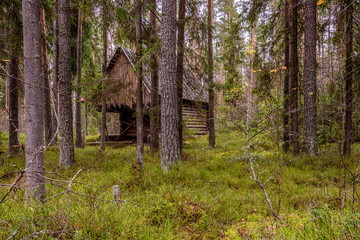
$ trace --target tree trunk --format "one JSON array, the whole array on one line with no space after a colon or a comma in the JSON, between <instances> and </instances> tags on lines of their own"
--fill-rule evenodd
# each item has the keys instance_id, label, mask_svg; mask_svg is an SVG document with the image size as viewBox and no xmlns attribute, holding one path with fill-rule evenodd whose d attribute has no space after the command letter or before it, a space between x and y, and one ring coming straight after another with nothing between
<instances>
[{"instance_id":1,"label":"tree trunk","mask_svg":"<svg viewBox=\"0 0 360 240\"><path fill-rule=\"evenodd\" d=\"M343 155L349 155L351 152L352 118L352 107L353 95L352 91L353 85L352 81L353 67L352 55L353 55L353 0L347 0L346 21L345 39L346 43L346 48L345 77L345 85L346 83L345 89L346 93L345 98L345 136L343 150Z\"/></svg>"},{"instance_id":2,"label":"tree trunk","mask_svg":"<svg viewBox=\"0 0 360 240\"><path fill-rule=\"evenodd\" d=\"M103 59L102 68L103 78L107 77L106 76L107 62L107 50L108 46L107 31L107 23L105 17L105 4L104 2L103 9L103 25L104 23L103 30ZM106 136L106 99L104 99L102 105L102 118L101 131L100 136L101 134L100 145L100 149L103 151L105 151ZM103 88L105 87L103 83Z\"/></svg>"},{"instance_id":3,"label":"tree trunk","mask_svg":"<svg viewBox=\"0 0 360 240\"><path fill-rule=\"evenodd\" d=\"M247 121L251 122L254 116L254 103L252 91L253 91L255 80L254 72L252 70L254 69L250 68L250 78L246 77L247 83L245 83L246 88L245 93L247 100L247 116L245 116L249 119ZM251 45L252 53L248 54L250 55L250 66L252 67L254 64L255 54L255 30L256 24L257 23L253 22L250 41L251 41ZM235 72L237 71L234 68Z\"/></svg>"},{"instance_id":4,"label":"tree trunk","mask_svg":"<svg viewBox=\"0 0 360 240\"><path fill-rule=\"evenodd\" d=\"M176 73L177 79L178 104L178 108L179 128L178 130L179 134L179 142L180 152L182 151L183 143L183 118L182 114L183 104L183 85L184 63L184 53L185 31L185 15L186 7L185 9L186 0L180 0L179 3L178 29L177 50L177 69Z\"/></svg>"},{"instance_id":5,"label":"tree trunk","mask_svg":"<svg viewBox=\"0 0 360 240\"><path fill-rule=\"evenodd\" d=\"M160 119L160 115L159 92L159 69L157 57L157 49L156 44L157 40L157 36L156 5L156 0L152 0L152 7L150 11L151 38L151 42L153 50L154 51L151 56L151 98L150 121L150 129L151 135L150 146L152 154L159 150L159 141Z\"/></svg>"},{"instance_id":6,"label":"tree trunk","mask_svg":"<svg viewBox=\"0 0 360 240\"><path fill-rule=\"evenodd\" d=\"M85 103L85 123L84 130L85 136L88 136L88 105L89 104Z\"/></svg>"},{"instance_id":7,"label":"tree trunk","mask_svg":"<svg viewBox=\"0 0 360 240\"><path fill-rule=\"evenodd\" d=\"M51 102L51 96L49 78L48 70L47 55L46 38L45 40L46 32L45 13L43 8L41 7L40 13L41 23L42 36L41 41L41 52L42 66L43 90L43 98L44 120L45 142L46 146L50 144L53 137L52 115Z\"/></svg>"},{"instance_id":8,"label":"tree trunk","mask_svg":"<svg viewBox=\"0 0 360 240\"><path fill-rule=\"evenodd\" d=\"M224 84L224 60L225 59L221 58L220 69L220 83L222 87ZM225 34L223 33L221 37L222 38L221 43L221 56L225 55L224 54L225 42ZM223 92L221 89L218 93L218 100L217 98L218 105L222 106L223 102L222 97ZM224 20L226 16L225 12L224 11Z\"/></svg>"},{"instance_id":9,"label":"tree trunk","mask_svg":"<svg viewBox=\"0 0 360 240\"><path fill-rule=\"evenodd\" d=\"M141 169L143 168L144 162L143 164L144 142L144 136L143 113L143 93L142 89L143 79L142 66L142 62L140 62L142 55L142 31L141 27L142 23L142 11L141 0L136 0L136 15L137 19L136 24L136 60L137 64L136 73L137 78L136 95L136 129L137 139L136 137L137 145L137 162Z\"/></svg>"},{"instance_id":10,"label":"tree trunk","mask_svg":"<svg viewBox=\"0 0 360 240\"><path fill-rule=\"evenodd\" d=\"M101 131L100 138L101 136L100 143L100 149L103 151L105 151L106 137L106 101L104 100L101 107L102 111L102 116L101 127Z\"/></svg>"},{"instance_id":11,"label":"tree trunk","mask_svg":"<svg viewBox=\"0 0 360 240\"><path fill-rule=\"evenodd\" d=\"M298 0L291 0L291 7L290 5L291 13L291 29L289 53L289 61L290 69L289 67L290 74L289 78L290 84L290 104L291 126L291 141L293 145L293 151L294 155L299 155L299 143L298 120L298 53L297 49L298 41L297 37L298 37L297 31L298 31L297 25L298 21L297 22L298 8Z\"/></svg>"},{"instance_id":12,"label":"tree trunk","mask_svg":"<svg viewBox=\"0 0 360 240\"><path fill-rule=\"evenodd\" d=\"M285 9L284 10L285 14L284 19L284 28L285 32L284 41L284 66L286 67L285 71L283 87L284 102L283 109L283 150L286 154L289 150L289 97L289 34L290 30L289 25L289 4L288 0L284 0Z\"/></svg>"},{"instance_id":13,"label":"tree trunk","mask_svg":"<svg viewBox=\"0 0 360 240\"><path fill-rule=\"evenodd\" d=\"M74 155L73 126L72 97L71 68L71 50L70 19L70 0L58 0L59 20L58 24L59 28L59 53L61 53L59 56L59 117L60 143L60 165L68 166L73 164L75 162Z\"/></svg>"},{"instance_id":14,"label":"tree trunk","mask_svg":"<svg viewBox=\"0 0 360 240\"><path fill-rule=\"evenodd\" d=\"M208 111L209 109L208 117L209 139L209 144L210 148L214 148L215 146L215 121L214 108L215 98L213 76L213 54L212 33L212 0L208 0L208 88L209 106Z\"/></svg>"},{"instance_id":15,"label":"tree trunk","mask_svg":"<svg viewBox=\"0 0 360 240\"><path fill-rule=\"evenodd\" d=\"M19 80L18 82L19 74L19 58L17 48L19 47L12 43L9 43L9 57L10 61L7 65L7 73L8 71L7 80L8 105L9 123L9 155L12 156L16 155L19 151L19 137L18 139L19 111L18 101L19 93Z\"/></svg>"},{"instance_id":16,"label":"tree trunk","mask_svg":"<svg viewBox=\"0 0 360 240\"><path fill-rule=\"evenodd\" d=\"M316 81L317 72L316 51L316 37L317 33L316 26L316 12L317 4L316 0L306 0L304 7L304 20L305 24L304 35L304 45L305 49L304 62L304 125L303 148L306 153L313 155L317 153L317 115L316 94L317 90Z\"/></svg>"},{"instance_id":17,"label":"tree trunk","mask_svg":"<svg viewBox=\"0 0 360 240\"><path fill-rule=\"evenodd\" d=\"M43 124L42 97L43 93L42 89L43 85L41 75L42 70L41 65L41 36L40 13L40 0L23 0L22 5L23 23L28 23L23 25L24 59L25 100L26 122L26 147L25 158L26 180L26 197L29 202L32 199L42 200L45 196L44 175L43 132Z\"/></svg>"},{"instance_id":18,"label":"tree trunk","mask_svg":"<svg viewBox=\"0 0 360 240\"><path fill-rule=\"evenodd\" d=\"M77 86L76 91L75 117L76 142L75 145L78 149L83 147L82 136L81 104L80 100L81 96L81 88L80 83L81 85L82 63L82 32L83 16L82 5L82 1L79 1L78 20L78 24L77 45L77 73L76 82Z\"/></svg>"},{"instance_id":19,"label":"tree trunk","mask_svg":"<svg viewBox=\"0 0 360 240\"><path fill-rule=\"evenodd\" d=\"M162 11L161 36L161 61L162 71L160 72L161 86L161 164L164 171L168 171L171 165L180 159L179 137L178 132L178 120L177 88L176 73L176 48L176 11L177 9L176 0L162 0Z\"/></svg>"},{"instance_id":20,"label":"tree trunk","mask_svg":"<svg viewBox=\"0 0 360 240\"><path fill-rule=\"evenodd\" d=\"M52 116L53 122L53 132L54 134L53 143L54 145L57 141L59 115L58 100L59 99L58 95L59 93L58 89L59 60L59 50L58 29L58 0L54 0L54 12L53 17L54 15L53 26L53 38L54 36L53 45L53 88L52 86L53 94L53 118Z\"/></svg>"}]
</instances>

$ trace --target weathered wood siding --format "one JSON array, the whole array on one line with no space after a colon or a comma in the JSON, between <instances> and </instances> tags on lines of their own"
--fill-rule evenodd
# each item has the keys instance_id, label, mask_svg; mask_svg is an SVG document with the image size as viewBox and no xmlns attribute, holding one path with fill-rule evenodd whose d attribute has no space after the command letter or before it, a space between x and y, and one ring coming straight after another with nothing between
<instances>
[{"instance_id":1,"label":"weathered wood siding","mask_svg":"<svg viewBox=\"0 0 360 240\"><path fill-rule=\"evenodd\" d=\"M119 57L117 58L113 67L109 73L109 77L110 79L108 89L109 101L106 103L115 106L125 105L131 108L135 107L136 99L136 84L137 80L135 72L133 67L131 63L127 59L124 53L121 53ZM143 99L146 106L150 102L150 94L144 89Z\"/></svg>"},{"instance_id":2,"label":"weathered wood siding","mask_svg":"<svg viewBox=\"0 0 360 240\"><path fill-rule=\"evenodd\" d=\"M195 135L203 135L207 134L208 129L207 124L207 106L193 103L186 101L183 105L183 118L185 129L187 129L191 130L194 134Z\"/></svg>"}]
</instances>

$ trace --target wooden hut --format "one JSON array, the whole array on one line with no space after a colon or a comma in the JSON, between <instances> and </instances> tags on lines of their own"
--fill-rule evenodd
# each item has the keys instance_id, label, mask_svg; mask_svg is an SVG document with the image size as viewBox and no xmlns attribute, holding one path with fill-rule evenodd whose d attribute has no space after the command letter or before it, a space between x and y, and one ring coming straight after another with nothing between
<instances>
[{"instance_id":1,"label":"wooden hut","mask_svg":"<svg viewBox=\"0 0 360 240\"><path fill-rule=\"evenodd\" d=\"M107 112L119 113L120 129L120 133L106 136L108 141L132 140L136 139L135 109L136 105L136 85L137 79L135 71L136 64L134 52L128 49L122 48L118 48L111 60L107 68L107 84ZM202 135L207 133L207 116L208 102L207 87L190 71L184 70L183 99L183 111L184 125L185 129L189 129L194 135ZM144 123L145 135L149 135L149 116L151 85L151 77L150 68L145 61L143 64L143 91L144 113ZM161 79L159 79L159 84L161 87Z\"/></svg>"}]
</instances>

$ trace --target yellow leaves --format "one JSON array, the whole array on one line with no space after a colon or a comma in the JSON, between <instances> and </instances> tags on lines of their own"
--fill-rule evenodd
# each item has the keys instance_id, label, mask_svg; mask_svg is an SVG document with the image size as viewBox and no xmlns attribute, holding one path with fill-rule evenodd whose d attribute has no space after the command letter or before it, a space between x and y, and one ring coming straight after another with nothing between
<instances>
[{"instance_id":1,"label":"yellow leaves","mask_svg":"<svg viewBox=\"0 0 360 240\"><path fill-rule=\"evenodd\" d=\"M319 6L325 3L325 1L324 0L320 0L317 2L317 6Z\"/></svg>"},{"instance_id":2,"label":"yellow leaves","mask_svg":"<svg viewBox=\"0 0 360 240\"><path fill-rule=\"evenodd\" d=\"M297 89L298 88L293 88L291 89L295 91Z\"/></svg>"},{"instance_id":3,"label":"yellow leaves","mask_svg":"<svg viewBox=\"0 0 360 240\"><path fill-rule=\"evenodd\" d=\"M257 71L256 70L252 70L252 72L256 73Z\"/></svg>"},{"instance_id":4,"label":"yellow leaves","mask_svg":"<svg viewBox=\"0 0 360 240\"><path fill-rule=\"evenodd\" d=\"M269 72L270 73L275 73L279 70L276 69L274 69Z\"/></svg>"},{"instance_id":5,"label":"yellow leaves","mask_svg":"<svg viewBox=\"0 0 360 240\"><path fill-rule=\"evenodd\" d=\"M255 51L253 48L250 48L248 52L250 55L254 55Z\"/></svg>"},{"instance_id":6,"label":"yellow leaves","mask_svg":"<svg viewBox=\"0 0 360 240\"><path fill-rule=\"evenodd\" d=\"M313 95L314 93L313 92L309 92L309 95Z\"/></svg>"}]
</instances>

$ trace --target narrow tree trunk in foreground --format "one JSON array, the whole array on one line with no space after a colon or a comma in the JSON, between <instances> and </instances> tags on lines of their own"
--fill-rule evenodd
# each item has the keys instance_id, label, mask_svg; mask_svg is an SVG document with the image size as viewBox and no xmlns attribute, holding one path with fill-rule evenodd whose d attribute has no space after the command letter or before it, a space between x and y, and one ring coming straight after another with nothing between
<instances>
[{"instance_id":1,"label":"narrow tree trunk in foreground","mask_svg":"<svg viewBox=\"0 0 360 240\"><path fill-rule=\"evenodd\" d=\"M142 55L142 31L141 27L142 23L142 8L140 0L136 0L136 15L137 19L136 24L136 59L137 65L136 74L137 78L136 95L136 129L137 139L136 137L137 145L137 162L141 169L143 168L144 162L143 164L144 142L144 136L143 113L143 99L142 82L143 82L142 63L140 62Z\"/></svg>"},{"instance_id":2,"label":"narrow tree trunk in foreground","mask_svg":"<svg viewBox=\"0 0 360 240\"><path fill-rule=\"evenodd\" d=\"M353 51L353 0L347 0L346 20L346 30L345 34L346 42L346 48L345 77L345 85L346 83L345 89L346 93L345 100L345 139L343 149L343 154L348 156L351 152L352 118L352 110L353 92L352 94L353 82L352 78L353 70L353 63L352 59Z\"/></svg>"},{"instance_id":3,"label":"narrow tree trunk in foreground","mask_svg":"<svg viewBox=\"0 0 360 240\"><path fill-rule=\"evenodd\" d=\"M316 51L316 10L317 4L316 0L306 0L304 8L305 17L304 15L305 24L304 45L305 49L304 62L304 123L303 148L306 153L313 155L317 153L317 115L316 94L317 90L316 85L317 72Z\"/></svg>"},{"instance_id":4,"label":"narrow tree trunk in foreground","mask_svg":"<svg viewBox=\"0 0 360 240\"><path fill-rule=\"evenodd\" d=\"M83 16L82 5L82 1L79 1L78 20L77 46L77 73L76 82L77 86L76 93L75 116L76 141L75 145L78 149L83 147L82 136L81 104L80 100L81 96L81 90L80 83L81 85L82 63L82 32Z\"/></svg>"},{"instance_id":5,"label":"narrow tree trunk in foreground","mask_svg":"<svg viewBox=\"0 0 360 240\"><path fill-rule=\"evenodd\" d=\"M183 105L183 86L184 64L184 53L185 31L185 15L186 7L185 9L186 0L180 0L179 3L179 7L178 28L177 51L177 69L176 73L177 79L178 104L178 108L179 128L178 130L179 134L179 142L180 152L182 151L183 143L183 117L182 113Z\"/></svg>"},{"instance_id":6,"label":"narrow tree trunk in foreground","mask_svg":"<svg viewBox=\"0 0 360 240\"><path fill-rule=\"evenodd\" d=\"M103 151L105 151L106 145L106 101L104 100L101 107L102 111L101 125L100 142L100 149Z\"/></svg>"},{"instance_id":7,"label":"narrow tree trunk in foreground","mask_svg":"<svg viewBox=\"0 0 360 240\"><path fill-rule=\"evenodd\" d=\"M58 129L58 120L59 116L58 105L58 78L59 70L58 72L59 58L59 54L58 27L58 4L57 0L54 0L54 10L53 15L54 19L53 24L53 38L54 36L53 45L53 84L52 88L53 98L53 118L52 116L53 124L53 132L54 134L53 143L54 145L57 141Z\"/></svg>"},{"instance_id":8,"label":"narrow tree trunk in foreground","mask_svg":"<svg viewBox=\"0 0 360 240\"><path fill-rule=\"evenodd\" d=\"M60 141L60 165L68 166L73 164L75 162L74 153L73 128L72 96L71 69L71 46L70 23L70 0L58 0L59 20L58 24L59 28L59 54L59 78L59 119Z\"/></svg>"},{"instance_id":9,"label":"narrow tree trunk in foreground","mask_svg":"<svg viewBox=\"0 0 360 240\"><path fill-rule=\"evenodd\" d=\"M44 10L41 6L40 16L41 20L42 37L41 40L41 52L42 66L43 90L43 100L44 122L45 140L45 144L48 145L50 144L53 137L53 129L51 102L51 95L48 70L47 51L45 35L46 36L45 14Z\"/></svg>"},{"instance_id":10,"label":"narrow tree trunk in foreground","mask_svg":"<svg viewBox=\"0 0 360 240\"><path fill-rule=\"evenodd\" d=\"M103 24L104 22L103 31L103 63L102 68L103 78L106 78L107 60L107 50L108 46L107 35L107 24L105 18L105 4L103 7ZM101 134L100 145L100 149L103 151L105 151L106 135L106 100L104 99L102 103L102 118L101 131L100 136ZM103 83L103 88L105 88L104 84Z\"/></svg>"},{"instance_id":11,"label":"narrow tree trunk in foreground","mask_svg":"<svg viewBox=\"0 0 360 240\"><path fill-rule=\"evenodd\" d=\"M297 19L298 13L297 14L298 8L298 0L291 0L291 7L290 5L291 13L291 25L290 48L290 55L289 59L290 69L290 104L291 126L291 139L293 146L293 154L298 156L299 152L299 141L298 120L298 53L297 48L298 42L297 38L298 38L297 30L298 32L297 23L298 23Z\"/></svg>"},{"instance_id":12,"label":"narrow tree trunk in foreground","mask_svg":"<svg viewBox=\"0 0 360 240\"><path fill-rule=\"evenodd\" d=\"M208 111L209 109L208 117L209 139L209 147L214 149L215 145L215 119L214 108L215 100L213 73L213 54L212 33L212 0L208 0L208 69L208 83L209 87L208 92L209 102L209 106Z\"/></svg>"},{"instance_id":13,"label":"narrow tree trunk in foreground","mask_svg":"<svg viewBox=\"0 0 360 240\"><path fill-rule=\"evenodd\" d=\"M7 66L7 71L8 75L7 75L8 99L7 104L8 102L9 122L9 155L12 156L16 155L19 151L19 140L18 135L19 119L18 121L19 115L19 108L18 104L19 90L19 80L18 82L19 74L19 60L18 51L14 48L18 48L12 43L10 43L9 56L10 61Z\"/></svg>"},{"instance_id":14,"label":"narrow tree trunk in foreground","mask_svg":"<svg viewBox=\"0 0 360 240\"><path fill-rule=\"evenodd\" d=\"M85 103L85 121L84 132L85 136L88 136L88 105L89 104Z\"/></svg>"},{"instance_id":15,"label":"narrow tree trunk in foreground","mask_svg":"<svg viewBox=\"0 0 360 240\"><path fill-rule=\"evenodd\" d=\"M176 0L162 0L162 12L161 35L161 62L162 70L160 74L161 84L161 144L161 165L164 171L168 171L171 166L180 159L179 137L178 130L178 111L177 96L176 65L176 11L177 9Z\"/></svg>"},{"instance_id":16,"label":"narrow tree trunk in foreground","mask_svg":"<svg viewBox=\"0 0 360 240\"><path fill-rule=\"evenodd\" d=\"M40 200L44 199L45 195L44 178L44 165L43 142L43 122L42 97L43 93L42 88L43 85L41 75L42 70L41 65L41 36L40 13L40 0L23 0L22 4L23 22L28 24L24 24L23 29L24 55L24 68L25 94L26 128L26 145L25 158L26 180L26 197L28 201L33 199Z\"/></svg>"},{"instance_id":17,"label":"narrow tree trunk in foreground","mask_svg":"<svg viewBox=\"0 0 360 240\"><path fill-rule=\"evenodd\" d=\"M160 115L159 92L159 69L157 55L155 49L157 49L156 45L157 37L156 2L156 0L152 0L152 7L150 11L151 38L151 42L154 53L152 53L151 58L151 98L150 121L150 129L151 135L150 146L152 154L159 150L159 143L160 121Z\"/></svg>"},{"instance_id":18,"label":"narrow tree trunk in foreground","mask_svg":"<svg viewBox=\"0 0 360 240\"><path fill-rule=\"evenodd\" d=\"M283 87L284 102L283 111L283 150L286 154L289 150L289 116L289 109L290 101L289 103L290 98L289 93L289 34L290 30L289 25L289 4L288 0L284 0L284 4L285 6L284 10L285 14L284 19L284 28L285 32L284 41L284 63L285 71Z\"/></svg>"}]
</instances>

